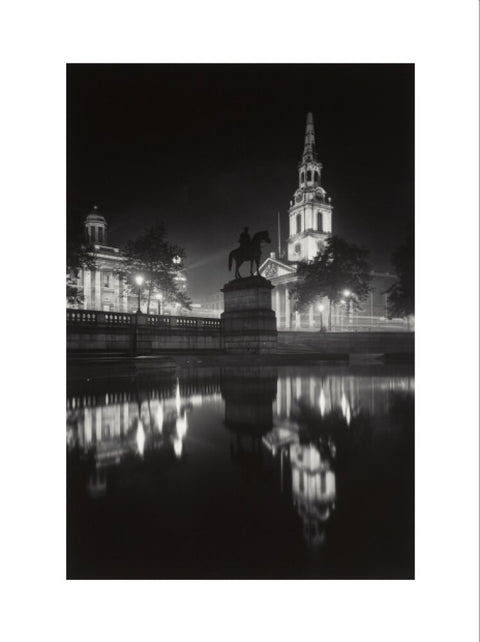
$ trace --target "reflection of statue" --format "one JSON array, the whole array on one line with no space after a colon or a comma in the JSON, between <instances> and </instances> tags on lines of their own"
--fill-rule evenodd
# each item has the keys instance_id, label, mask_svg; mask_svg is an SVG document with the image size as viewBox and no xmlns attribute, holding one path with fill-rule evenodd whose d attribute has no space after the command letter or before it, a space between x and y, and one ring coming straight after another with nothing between
<instances>
[{"instance_id":1,"label":"reflection of statue","mask_svg":"<svg viewBox=\"0 0 480 642\"><path fill-rule=\"evenodd\" d=\"M262 466L261 439L263 435L271 429L273 425L272 403L276 396L277 372L275 368L247 368L226 368L222 371L221 388L222 396L225 401L225 424L228 430L232 432L234 436L231 442L231 449L232 459L247 468L261 470Z\"/></svg>"},{"instance_id":2,"label":"reflection of statue","mask_svg":"<svg viewBox=\"0 0 480 642\"><path fill-rule=\"evenodd\" d=\"M271 242L267 231L257 232L251 240L248 232L248 228L245 228L241 235L239 240L240 244L239 248L230 252L229 257L229 270L231 270L233 260L235 260L235 278L238 279L242 278L239 272L239 267L246 261L250 261L250 272L253 277L253 264L255 261L257 273L259 269L261 254L261 243L263 242L270 243Z\"/></svg>"}]
</instances>

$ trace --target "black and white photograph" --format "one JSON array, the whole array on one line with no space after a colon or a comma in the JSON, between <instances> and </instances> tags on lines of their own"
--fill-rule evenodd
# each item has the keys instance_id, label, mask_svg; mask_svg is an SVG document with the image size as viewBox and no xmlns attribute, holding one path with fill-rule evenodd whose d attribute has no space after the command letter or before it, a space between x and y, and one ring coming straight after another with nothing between
<instances>
[{"instance_id":1,"label":"black and white photograph","mask_svg":"<svg viewBox=\"0 0 480 642\"><path fill-rule=\"evenodd\" d=\"M72 579L414 579L414 387L415 304L414 285L414 65L73 65L67 66L67 576Z\"/></svg>"},{"instance_id":2,"label":"black and white photograph","mask_svg":"<svg viewBox=\"0 0 480 642\"><path fill-rule=\"evenodd\" d=\"M480 632L479 317L480 261L479 3L474 1L305 0L300 4L245 0L241 3L75 0L2 5L2 99L1 103L3 332L2 361L2 640L130 641L162 638L216 642L327 640L334 642L477 642Z\"/></svg>"}]
</instances>

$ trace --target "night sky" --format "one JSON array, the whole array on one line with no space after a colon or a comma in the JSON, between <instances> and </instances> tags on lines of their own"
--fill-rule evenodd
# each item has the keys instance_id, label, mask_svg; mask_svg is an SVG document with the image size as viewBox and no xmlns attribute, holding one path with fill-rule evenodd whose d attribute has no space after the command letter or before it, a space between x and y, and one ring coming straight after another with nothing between
<instances>
[{"instance_id":1,"label":"night sky","mask_svg":"<svg viewBox=\"0 0 480 642\"><path fill-rule=\"evenodd\" d=\"M333 233L370 249L373 266L380 270L390 269L390 254L414 225L414 65L68 65L67 74L67 215L88 214L96 203L109 224L109 245L120 246L160 220L165 222L169 239L185 248L189 294L193 299L216 291L233 276L227 270L227 254L236 246L242 227L249 225L251 233L268 228L273 244L264 251L277 250L277 212L281 212L282 240L286 237L289 203L298 184L297 164L301 160L307 111L314 113L317 153L323 165L322 184L333 201Z\"/></svg>"}]
</instances>

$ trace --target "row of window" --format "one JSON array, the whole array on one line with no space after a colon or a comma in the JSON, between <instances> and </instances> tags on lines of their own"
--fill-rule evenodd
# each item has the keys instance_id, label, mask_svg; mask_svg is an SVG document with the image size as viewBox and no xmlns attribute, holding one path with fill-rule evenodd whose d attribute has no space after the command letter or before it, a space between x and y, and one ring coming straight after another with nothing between
<instances>
[{"instance_id":1,"label":"row of window","mask_svg":"<svg viewBox=\"0 0 480 642\"><path fill-rule=\"evenodd\" d=\"M316 227L314 224L314 229L323 232L323 221L322 212L318 211L316 215ZM297 214L296 219L296 234L298 234L302 232L302 216L301 214Z\"/></svg>"},{"instance_id":2,"label":"row of window","mask_svg":"<svg viewBox=\"0 0 480 642\"><path fill-rule=\"evenodd\" d=\"M306 178L307 182L313 181L312 180L312 170L307 170L306 174ZM314 170L313 174L313 178L314 182L319 182L319 172ZM305 173L303 170L300 175L300 179L301 183L305 183Z\"/></svg>"}]
</instances>

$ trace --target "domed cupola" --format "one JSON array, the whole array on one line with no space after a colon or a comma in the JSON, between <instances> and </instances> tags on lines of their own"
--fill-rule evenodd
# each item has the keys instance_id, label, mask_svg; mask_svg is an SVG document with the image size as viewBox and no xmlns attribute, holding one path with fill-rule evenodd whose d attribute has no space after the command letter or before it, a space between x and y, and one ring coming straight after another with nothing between
<instances>
[{"instance_id":1,"label":"domed cupola","mask_svg":"<svg viewBox=\"0 0 480 642\"><path fill-rule=\"evenodd\" d=\"M100 245L106 245L107 241L107 228L108 226L105 218L100 213L97 206L95 205L91 213L85 218L85 225L88 242L93 245L97 244Z\"/></svg>"}]
</instances>

